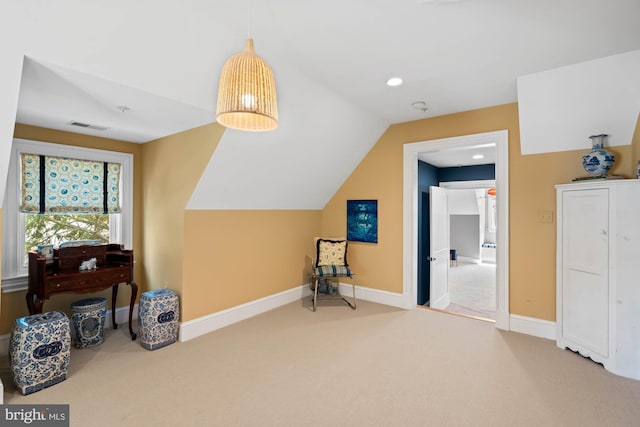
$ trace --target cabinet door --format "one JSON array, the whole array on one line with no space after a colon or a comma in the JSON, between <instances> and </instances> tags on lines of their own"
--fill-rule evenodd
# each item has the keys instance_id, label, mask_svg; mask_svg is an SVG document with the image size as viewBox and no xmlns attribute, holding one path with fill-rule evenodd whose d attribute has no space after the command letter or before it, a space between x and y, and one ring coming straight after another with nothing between
<instances>
[{"instance_id":1,"label":"cabinet door","mask_svg":"<svg viewBox=\"0 0 640 427\"><path fill-rule=\"evenodd\" d=\"M563 278L563 308L562 330L565 338L582 347L582 352L592 351L608 358L609 302L608 261L609 234L608 197L608 189L567 191L563 193Z\"/></svg>"}]
</instances>

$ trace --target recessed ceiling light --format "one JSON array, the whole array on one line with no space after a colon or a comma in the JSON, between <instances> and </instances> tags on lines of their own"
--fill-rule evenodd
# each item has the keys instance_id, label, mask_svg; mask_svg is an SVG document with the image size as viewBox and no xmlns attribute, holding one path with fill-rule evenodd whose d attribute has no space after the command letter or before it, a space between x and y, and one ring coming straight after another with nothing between
<instances>
[{"instance_id":1,"label":"recessed ceiling light","mask_svg":"<svg viewBox=\"0 0 640 427\"><path fill-rule=\"evenodd\" d=\"M478 160L484 158L484 155L480 154L476 154L471 157L475 160Z\"/></svg>"},{"instance_id":2,"label":"recessed ceiling light","mask_svg":"<svg viewBox=\"0 0 640 427\"><path fill-rule=\"evenodd\" d=\"M398 77L392 77L388 79L387 84L388 86L393 87L400 86L403 82L402 78Z\"/></svg>"}]
</instances>

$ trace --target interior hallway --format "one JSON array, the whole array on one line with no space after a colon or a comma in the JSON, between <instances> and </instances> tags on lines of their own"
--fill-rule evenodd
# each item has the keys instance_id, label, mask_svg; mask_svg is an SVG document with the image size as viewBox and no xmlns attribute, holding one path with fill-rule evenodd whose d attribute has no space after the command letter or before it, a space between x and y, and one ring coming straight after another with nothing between
<instances>
[{"instance_id":1,"label":"interior hallway","mask_svg":"<svg viewBox=\"0 0 640 427\"><path fill-rule=\"evenodd\" d=\"M496 265L491 263L483 263L477 264L461 258L449 270L449 281L450 303L445 310L456 313L469 315L494 320L496 319Z\"/></svg>"}]
</instances>

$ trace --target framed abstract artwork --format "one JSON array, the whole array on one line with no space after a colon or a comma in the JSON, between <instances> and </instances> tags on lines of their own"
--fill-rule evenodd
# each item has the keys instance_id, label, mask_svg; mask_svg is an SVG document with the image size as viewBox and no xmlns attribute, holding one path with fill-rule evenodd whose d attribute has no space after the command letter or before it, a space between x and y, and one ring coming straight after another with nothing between
<instances>
[{"instance_id":1,"label":"framed abstract artwork","mask_svg":"<svg viewBox=\"0 0 640 427\"><path fill-rule=\"evenodd\" d=\"M347 240L361 242L374 243L378 243L378 217L377 200L347 200Z\"/></svg>"}]
</instances>

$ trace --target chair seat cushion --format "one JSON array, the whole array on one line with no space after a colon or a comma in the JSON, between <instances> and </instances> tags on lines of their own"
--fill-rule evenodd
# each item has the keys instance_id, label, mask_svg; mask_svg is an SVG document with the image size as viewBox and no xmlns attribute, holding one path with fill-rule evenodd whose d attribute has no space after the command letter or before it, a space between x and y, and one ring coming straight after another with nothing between
<instances>
[{"instance_id":1,"label":"chair seat cushion","mask_svg":"<svg viewBox=\"0 0 640 427\"><path fill-rule=\"evenodd\" d=\"M332 265L322 265L324 266L319 266L315 268L315 274L319 277L331 277L346 276L351 277L353 273L348 266Z\"/></svg>"}]
</instances>

